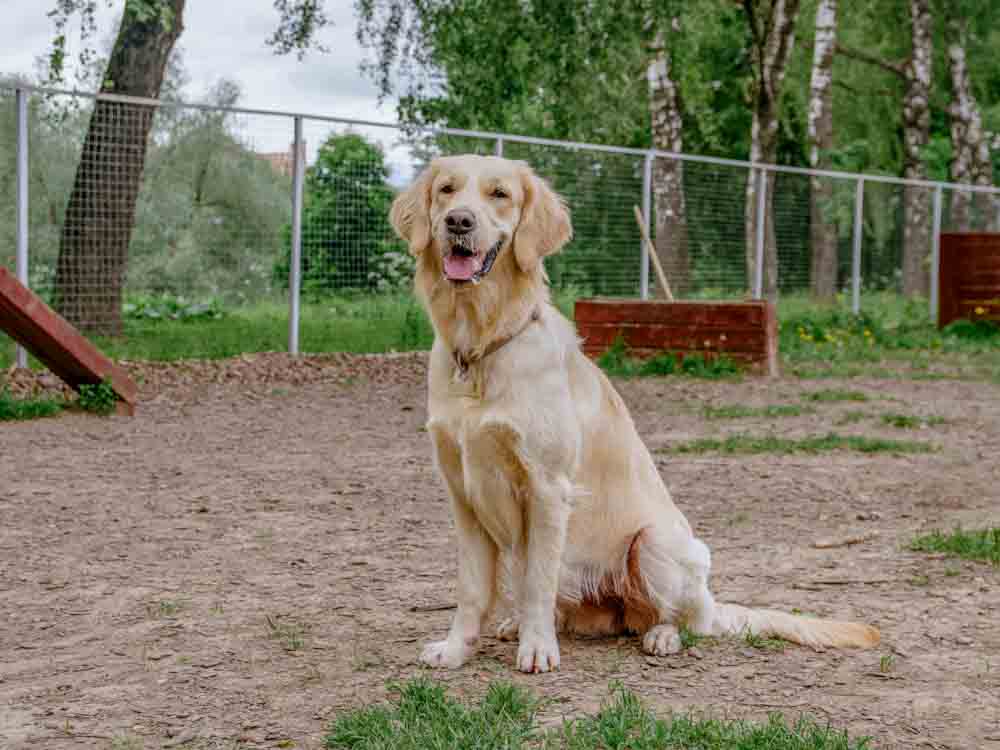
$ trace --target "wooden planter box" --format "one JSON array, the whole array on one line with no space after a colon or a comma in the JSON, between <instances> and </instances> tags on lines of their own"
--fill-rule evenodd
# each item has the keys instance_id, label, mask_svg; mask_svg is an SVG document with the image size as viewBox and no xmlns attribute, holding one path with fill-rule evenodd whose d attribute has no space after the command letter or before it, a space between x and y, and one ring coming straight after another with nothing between
<instances>
[{"instance_id":1,"label":"wooden planter box","mask_svg":"<svg viewBox=\"0 0 1000 750\"><path fill-rule=\"evenodd\" d=\"M940 237L939 308L938 325L942 327L958 319L978 320L985 319L1000 324L1000 233L942 233Z\"/></svg>"},{"instance_id":2,"label":"wooden planter box","mask_svg":"<svg viewBox=\"0 0 1000 750\"><path fill-rule=\"evenodd\" d=\"M779 373L778 360L777 317L773 305L765 301L685 301L677 302L612 299L588 299L576 301L575 319L585 353L592 357L600 356L621 336L631 355L643 358L669 351L682 358L692 354L712 358L724 354L753 372L773 376Z\"/></svg>"}]
</instances>

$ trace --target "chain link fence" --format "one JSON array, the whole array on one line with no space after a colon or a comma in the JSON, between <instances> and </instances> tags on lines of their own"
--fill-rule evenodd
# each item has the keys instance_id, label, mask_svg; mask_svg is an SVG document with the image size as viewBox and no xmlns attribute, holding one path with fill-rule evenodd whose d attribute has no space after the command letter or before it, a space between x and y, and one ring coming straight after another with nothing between
<instances>
[{"instance_id":1,"label":"chain link fence","mask_svg":"<svg viewBox=\"0 0 1000 750\"><path fill-rule=\"evenodd\" d=\"M637 205L647 215L656 250L680 299L844 294L858 310L866 290L901 291L907 258L916 257L922 272L932 277L938 229L996 231L1000 226L1000 190L963 188L935 183L906 184L890 177L845 174L448 129L414 132L389 125L282 113L91 96L32 88L0 88L0 264L25 273L30 287L79 328L95 336L121 337L134 321L201 319L257 312L246 320L279 320L294 351L301 320L348 314L367 320L372 334L394 303L410 316L412 259L390 229L387 214L393 198L434 155L461 153L497 154L526 161L565 197L573 214L575 237L565 252L546 260L551 283L561 296L661 296L633 212ZM338 346L328 337L305 334L301 347L310 352ZM18 223L18 183L27 188L27 225ZM286 345L247 337L246 350ZM297 162L302 185L302 202L293 201ZM296 214L301 220L300 244L292 230ZM29 248L27 262L18 263L18 247ZM200 351L193 338L205 333L192 327L192 354ZM19 137L18 117L27 122L26 137ZM27 170L18 169L18 156L27 156ZM926 289L934 305L933 282Z\"/></svg>"}]
</instances>

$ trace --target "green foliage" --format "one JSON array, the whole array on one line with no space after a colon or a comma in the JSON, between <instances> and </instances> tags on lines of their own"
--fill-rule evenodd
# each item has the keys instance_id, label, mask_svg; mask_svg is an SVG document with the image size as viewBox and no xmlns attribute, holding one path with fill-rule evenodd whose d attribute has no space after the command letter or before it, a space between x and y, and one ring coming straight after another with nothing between
<instances>
[{"instance_id":1,"label":"green foliage","mask_svg":"<svg viewBox=\"0 0 1000 750\"><path fill-rule=\"evenodd\" d=\"M897 454L933 452L936 448L929 443L892 440L859 436L844 436L832 433L821 436L814 436L797 439L774 436L756 436L744 434L730 435L723 439L711 438L700 439L671 446L668 452L683 454L716 452L728 455L776 454L815 454L833 451L848 450L865 453L884 453Z\"/></svg>"},{"instance_id":2,"label":"green foliage","mask_svg":"<svg viewBox=\"0 0 1000 750\"><path fill-rule=\"evenodd\" d=\"M17 399L12 396L6 388L0 388L0 421L28 420L53 416L61 412L65 407L65 402L61 400L43 398Z\"/></svg>"},{"instance_id":3,"label":"green foliage","mask_svg":"<svg viewBox=\"0 0 1000 750\"><path fill-rule=\"evenodd\" d=\"M1000 327L994 321L981 319L972 321L963 319L954 321L946 326L941 333L947 336L962 340L974 342L992 342L1000 343Z\"/></svg>"},{"instance_id":4,"label":"green foliage","mask_svg":"<svg viewBox=\"0 0 1000 750\"><path fill-rule=\"evenodd\" d=\"M957 527L953 532L945 533L936 530L926 535L918 536L910 545L911 550L924 552L945 553L969 559L986 561L1000 567L1000 526L981 530L968 531Z\"/></svg>"},{"instance_id":5,"label":"green foliage","mask_svg":"<svg viewBox=\"0 0 1000 750\"><path fill-rule=\"evenodd\" d=\"M97 384L84 384L79 387L79 395L77 401L77 405L86 411L100 415L108 415L115 410L117 402L117 396L110 382L105 381Z\"/></svg>"},{"instance_id":6,"label":"green foliage","mask_svg":"<svg viewBox=\"0 0 1000 750\"><path fill-rule=\"evenodd\" d=\"M226 314L217 300L202 302L194 302L169 294L160 295L137 295L122 306L125 317L137 320L219 320Z\"/></svg>"},{"instance_id":7,"label":"green foliage","mask_svg":"<svg viewBox=\"0 0 1000 750\"><path fill-rule=\"evenodd\" d=\"M694 353L679 357L669 352L664 352L644 360L640 360L630 357L627 347L622 337L618 336L607 350L597 360L597 365L609 375L621 377L684 375L691 377L706 379L719 379L739 375L741 371L738 365L726 356L709 357Z\"/></svg>"},{"instance_id":8,"label":"green foliage","mask_svg":"<svg viewBox=\"0 0 1000 750\"><path fill-rule=\"evenodd\" d=\"M395 239L387 218L394 193L388 183L389 171L382 148L353 133L331 135L320 148L315 163L307 169L305 177L305 197L302 222L302 290L309 295L326 294L347 289L375 288L390 291L404 287L412 275L413 264L402 243ZM287 285L291 253L290 231L286 226L284 255L275 268L275 280L282 285Z\"/></svg>"}]
</instances>

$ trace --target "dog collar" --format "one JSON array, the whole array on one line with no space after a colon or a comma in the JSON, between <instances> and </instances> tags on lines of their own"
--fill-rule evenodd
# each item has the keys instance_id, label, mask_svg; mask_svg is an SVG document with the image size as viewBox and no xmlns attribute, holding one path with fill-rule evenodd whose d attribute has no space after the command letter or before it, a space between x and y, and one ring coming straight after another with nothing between
<instances>
[{"instance_id":1,"label":"dog collar","mask_svg":"<svg viewBox=\"0 0 1000 750\"><path fill-rule=\"evenodd\" d=\"M458 350L453 350L453 358L459 373L460 378L465 379L471 366L480 362L487 357L497 352L526 330L531 324L539 320L541 315L540 309L536 307L526 322L516 331L512 334L493 341L479 355L474 352L464 353Z\"/></svg>"}]
</instances>

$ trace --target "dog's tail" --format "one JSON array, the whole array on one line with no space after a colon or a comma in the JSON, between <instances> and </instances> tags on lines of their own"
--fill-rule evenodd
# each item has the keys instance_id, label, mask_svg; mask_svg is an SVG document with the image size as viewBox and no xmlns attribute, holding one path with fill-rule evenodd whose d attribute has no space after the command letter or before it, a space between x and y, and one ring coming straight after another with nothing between
<instances>
[{"instance_id":1,"label":"dog's tail","mask_svg":"<svg viewBox=\"0 0 1000 750\"><path fill-rule=\"evenodd\" d=\"M859 623L823 619L790 614L770 609L753 609L734 604L716 603L712 626L712 635L744 635L748 633L756 636L775 637L815 649L824 648L872 648L880 643L880 634L877 628Z\"/></svg>"}]
</instances>

